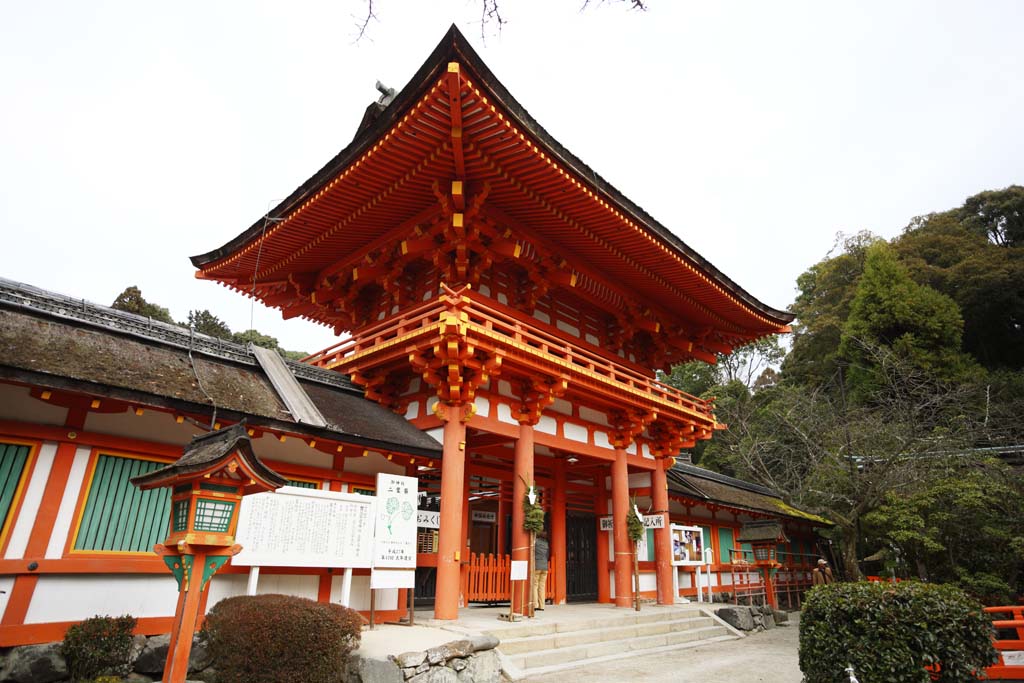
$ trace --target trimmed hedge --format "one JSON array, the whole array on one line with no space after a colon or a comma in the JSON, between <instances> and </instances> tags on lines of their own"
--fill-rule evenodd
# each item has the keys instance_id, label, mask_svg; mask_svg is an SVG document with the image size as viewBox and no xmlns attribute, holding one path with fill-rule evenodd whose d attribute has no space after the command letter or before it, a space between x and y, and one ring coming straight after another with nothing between
<instances>
[{"instance_id":1,"label":"trimmed hedge","mask_svg":"<svg viewBox=\"0 0 1024 683\"><path fill-rule=\"evenodd\" d=\"M129 672L130 666L129 659L136 619L128 614L120 617L94 616L68 628L61 646L61 652L66 660L71 681L90 681L104 675L118 676Z\"/></svg>"},{"instance_id":2,"label":"trimmed hedge","mask_svg":"<svg viewBox=\"0 0 1024 683\"><path fill-rule=\"evenodd\" d=\"M293 596L267 594L263 595L231 597L218 602L208 614L202 631L214 658L218 683L337 683L343 680L349 655L360 646L362 619L356 611L336 604L321 603Z\"/></svg>"},{"instance_id":3,"label":"trimmed hedge","mask_svg":"<svg viewBox=\"0 0 1024 683\"><path fill-rule=\"evenodd\" d=\"M848 683L847 666L851 664L860 683L889 683L939 681L943 683L961 683L977 679L976 673L997 660L992 641L994 631L991 620L982 610L982 606L955 586L905 582L896 584L859 582L834 584L815 587L808 594L800 618L799 663L807 683Z\"/></svg>"}]
</instances>

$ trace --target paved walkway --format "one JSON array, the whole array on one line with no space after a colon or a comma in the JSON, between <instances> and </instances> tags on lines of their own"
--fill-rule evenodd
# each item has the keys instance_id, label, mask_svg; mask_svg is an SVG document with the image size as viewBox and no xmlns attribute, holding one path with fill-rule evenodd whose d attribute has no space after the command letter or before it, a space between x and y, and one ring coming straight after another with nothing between
<instances>
[{"instance_id":1,"label":"paved walkway","mask_svg":"<svg viewBox=\"0 0 1024 683\"><path fill-rule=\"evenodd\" d=\"M798 614L791 614L790 625L751 635L743 639L713 643L679 651L613 661L576 669L522 679L519 683L588 683L690 683L801 683L802 677L798 664Z\"/></svg>"}]
</instances>

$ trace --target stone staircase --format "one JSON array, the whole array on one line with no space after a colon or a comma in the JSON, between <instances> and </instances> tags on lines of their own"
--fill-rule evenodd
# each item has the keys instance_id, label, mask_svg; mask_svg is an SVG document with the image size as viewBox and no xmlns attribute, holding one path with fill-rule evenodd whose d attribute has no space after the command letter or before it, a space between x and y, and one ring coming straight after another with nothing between
<instances>
[{"instance_id":1,"label":"stone staircase","mask_svg":"<svg viewBox=\"0 0 1024 683\"><path fill-rule=\"evenodd\" d=\"M651 607L639 612L610 608L607 614L592 613L582 618L557 618L558 608L549 607L535 619L493 628L486 631L500 640L498 648L506 674L514 680L529 676L563 670L616 659L691 647L706 643L737 638L736 631L696 607Z\"/></svg>"}]
</instances>

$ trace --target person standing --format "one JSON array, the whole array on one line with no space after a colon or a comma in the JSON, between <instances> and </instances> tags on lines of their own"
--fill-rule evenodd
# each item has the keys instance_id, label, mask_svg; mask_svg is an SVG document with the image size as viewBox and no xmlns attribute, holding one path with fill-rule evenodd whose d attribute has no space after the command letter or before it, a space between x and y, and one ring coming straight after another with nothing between
<instances>
[{"instance_id":1,"label":"person standing","mask_svg":"<svg viewBox=\"0 0 1024 683\"><path fill-rule=\"evenodd\" d=\"M812 572L812 585L825 585L834 583L834 577L830 568L826 560L820 558L817 563L817 567Z\"/></svg>"},{"instance_id":2,"label":"person standing","mask_svg":"<svg viewBox=\"0 0 1024 683\"><path fill-rule=\"evenodd\" d=\"M531 584L531 599L534 610L544 610L546 595L546 586L549 567L549 546L546 529L538 533L535 543L534 569Z\"/></svg>"}]
</instances>

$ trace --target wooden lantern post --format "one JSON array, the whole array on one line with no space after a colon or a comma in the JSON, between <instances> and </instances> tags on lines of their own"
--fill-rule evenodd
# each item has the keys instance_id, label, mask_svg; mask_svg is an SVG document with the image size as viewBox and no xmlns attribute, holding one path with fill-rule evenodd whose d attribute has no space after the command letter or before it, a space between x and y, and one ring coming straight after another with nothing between
<instances>
[{"instance_id":1,"label":"wooden lantern post","mask_svg":"<svg viewBox=\"0 0 1024 683\"><path fill-rule=\"evenodd\" d=\"M740 543L747 542L751 544L754 556L754 564L763 576L765 588L765 601L770 607L777 608L777 603L772 575L772 572L782 566L777 557L777 545L789 542L781 523L774 520L760 520L744 524L737 539Z\"/></svg>"},{"instance_id":2,"label":"wooden lantern post","mask_svg":"<svg viewBox=\"0 0 1024 683\"><path fill-rule=\"evenodd\" d=\"M183 683L186 679L194 632L199 618L199 609L212 577L241 548L235 541L240 503L244 495L274 490L284 485L286 480L263 464L253 453L244 422L240 424L193 438L180 459L167 467L132 479L133 484L143 490L161 487L172 487L169 534L164 543L155 545L154 552L162 557L177 581L179 594L163 678L164 683Z\"/></svg>"}]
</instances>

